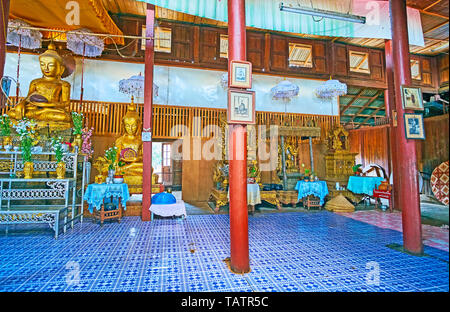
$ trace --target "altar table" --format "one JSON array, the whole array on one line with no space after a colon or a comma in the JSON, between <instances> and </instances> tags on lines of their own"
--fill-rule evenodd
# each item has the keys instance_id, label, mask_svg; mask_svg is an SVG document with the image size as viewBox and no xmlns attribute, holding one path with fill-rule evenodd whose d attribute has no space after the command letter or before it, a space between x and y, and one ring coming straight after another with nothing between
<instances>
[{"instance_id":1,"label":"altar table","mask_svg":"<svg viewBox=\"0 0 450 312\"><path fill-rule=\"evenodd\" d=\"M89 206L89 210L92 214L94 208L100 210L103 203L105 199L109 199L112 197L116 201L120 199L123 209L126 210L126 203L130 197L127 183L116 184L112 183L112 184L103 183L101 184L89 184L84 195L84 198L87 202Z\"/></svg>"},{"instance_id":2,"label":"altar table","mask_svg":"<svg viewBox=\"0 0 450 312\"><path fill-rule=\"evenodd\" d=\"M373 192L381 183L384 179L383 177L368 177L354 176L350 176L348 181L347 188L349 190L354 193L359 194L365 194L371 196L373 196Z\"/></svg>"},{"instance_id":3,"label":"altar table","mask_svg":"<svg viewBox=\"0 0 450 312\"><path fill-rule=\"evenodd\" d=\"M298 200L300 200L305 197L310 195L314 195L320 199L320 203L321 207L324 203L324 199L328 193L328 189L327 185L325 181L313 181L309 182L303 181L298 181L294 189L298 191Z\"/></svg>"}]
</instances>

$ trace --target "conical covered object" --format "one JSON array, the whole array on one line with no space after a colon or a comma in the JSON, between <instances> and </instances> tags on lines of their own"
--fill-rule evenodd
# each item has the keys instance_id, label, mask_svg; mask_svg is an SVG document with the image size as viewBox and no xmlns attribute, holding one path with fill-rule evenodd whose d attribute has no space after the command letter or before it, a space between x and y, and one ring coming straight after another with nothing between
<instances>
[{"instance_id":1,"label":"conical covered object","mask_svg":"<svg viewBox=\"0 0 450 312\"><path fill-rule=\"evenodd\" d=\"M356 209L355 208L343 195L338 195L326 203L325 208L327 210L335 212L352 212Z\"/></svg>"}]
</instances>

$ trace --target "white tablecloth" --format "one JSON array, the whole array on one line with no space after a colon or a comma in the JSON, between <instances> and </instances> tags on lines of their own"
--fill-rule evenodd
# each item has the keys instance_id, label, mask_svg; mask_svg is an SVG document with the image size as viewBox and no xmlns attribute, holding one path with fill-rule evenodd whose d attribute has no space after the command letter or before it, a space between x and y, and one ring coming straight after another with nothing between
<instances>
[{"instance_id":1,"label":"white tablecloth","mask_svg":"<svg viewBox=\"0 0 450 312\"><path fill-rule=\"evenodd\" d=\"M178 216L182 216L186 217L187 216L186 211L185 204L183 200L176 200L178 201L174 204L166 204L162 205L160 204L153 204L151 205L149 210L154 214L165 217Z\"/></svg>"},{"instance_id":2,"label":"white tablecloth","mask_svg":"<svg viewBox=\"0 0 450 312\"><path fill-rule=\"evenodd\" d=\"M261 204L261 200L260 189L259 184L247 184L247 201L248 205L252 205ZM228 192L228 200L229 198L229 190Z\"/></svg>"}]
</instances>

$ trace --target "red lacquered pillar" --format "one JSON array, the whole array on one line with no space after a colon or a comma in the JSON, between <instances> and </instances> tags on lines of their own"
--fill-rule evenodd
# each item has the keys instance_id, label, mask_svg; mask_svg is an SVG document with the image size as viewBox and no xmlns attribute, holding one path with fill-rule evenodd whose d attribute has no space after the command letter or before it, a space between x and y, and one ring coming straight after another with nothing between
<instances>
[{"instance_id":1,"label":"red lacquered pillar","mask_svg":"<svg viewBox=\"0 0 450 312\"><path fill-rule=\"evenodd\" d=\"M387 87L388 87L385 91L385 105L386 117L389 118L390 126L388 130L389 140L389 153L390 157L389 166L389 175L398 170L395 169L398 163L397 158L397 146L394 126L396 121L394 120L393 111L396 111L395 100L395 93L393 61L392 48L392 40L385 40L385 53L386 73ZM394 208L400 210L399 206L400 207L397 194L399 193L399 175L393 175L393 185L391 193L391 208L391 213Z\"/></svg>"},{"instance_id":2,"label":"red lacquered pillar","mask_svg":"<svg viewBox=\"0 0 450 312\"><path fill-rule=\"evenodd\" d=\"M144 100L143 132L148 132L152 133L153 101L153 81L154 59L154 40L151 39L146 40L145 59L145 77ZM142 209L142 213L141 217L142 221L151 221L151 214L149 210L151 204L152 182L152 141L143 141L143 188ZM146 38L154 38L154 32L155 6L147 3L146 18Z\"/></svg>"},{"instance_id":3,"label":"red lacquered pillar","mask_svg":"<svg viewBox=\"0 0 450 312\"><path fill-rule=\"evenodd\" d=\"M230 125L229 164L229 185L230 203L229 207L230 229L230 246L231 270L236 273L245 273L250 271L249 258L248 225L247 196L247 146L246 142L247 138L245 125ZM228 0L228 30L229 52L228 57L230 65L230 60L235 60L246 61L246 38L245 15L245 0Z\"/></svg>"},{"instance_id":4,"label":"red lacquered pillar","mask_svg":"<svg viewBox=\"0 0 450 312\"><path fill-rule=\"evenodd\" d=\"M7 29L8 25L9 15L10 0L0 0L0 11L1 9L0 16L0 78L3 77L6 57L6 49Z\"/></svg>"},{"instance_id":5,"label":"red lacquered pillar","mask_svg":"<svg viewBox=\"0 0 450 312\"><path fill-rule=\"evenodd\" d=\"M394 174L398 178L400 186L397 192L399 207L402 211L402 221L404 250L416 254L423 254L422 234L420 208L420 202L418 180L418 173L416 161L416 142L413 140L407 140L405 134L404 113L414 112L412 111L403 109L402 102L401 85L411 86L411 77L407 21L406 0L389 0L392 37L392 48L394 71L395 99L397 111L397 127L394 128L397 147L397 162Z\"/></svg>"}]
</instances>

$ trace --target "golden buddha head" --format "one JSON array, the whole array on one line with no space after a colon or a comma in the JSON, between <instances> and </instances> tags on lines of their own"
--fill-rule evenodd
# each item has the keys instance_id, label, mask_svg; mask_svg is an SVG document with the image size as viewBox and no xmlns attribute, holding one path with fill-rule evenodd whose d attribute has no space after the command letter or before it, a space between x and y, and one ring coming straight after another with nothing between
<instances>
[{"instance_id":1,"label":"golden buddha head","mask_svg":"<svg viewBox=\"0 0 450 312\"><path fill-rule=\"evenodd\" d=\"M39 56L40 66L42 72L45 77L51 78L55 77L60 78L63 73L64 73L65 69L64 62L61 56L57 52L54 44L52 43L48 46L48 50Z\"/></svg>"},{"instance_id":2,"label":"golden buddha head","mask_svg":"<svg viewBox=\"0 0 450 312\"><path fill-rule=\"evenodd\" d=\"M141 128L141 119L137 111L135 105L132 101L128 106L127 112L123 118L122 121L125 134L132 135L136 135L140 132Z\"/></svg>"}]
</instances>

